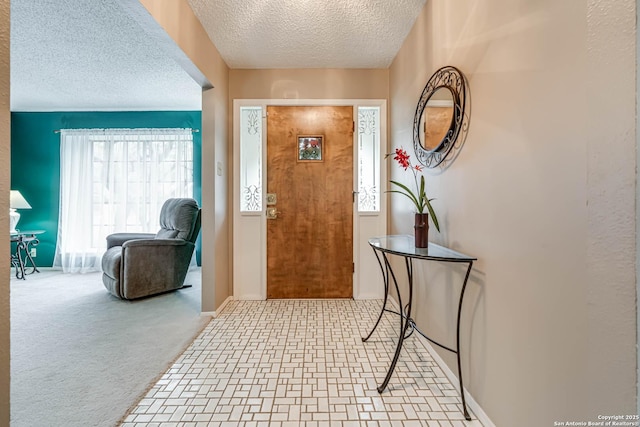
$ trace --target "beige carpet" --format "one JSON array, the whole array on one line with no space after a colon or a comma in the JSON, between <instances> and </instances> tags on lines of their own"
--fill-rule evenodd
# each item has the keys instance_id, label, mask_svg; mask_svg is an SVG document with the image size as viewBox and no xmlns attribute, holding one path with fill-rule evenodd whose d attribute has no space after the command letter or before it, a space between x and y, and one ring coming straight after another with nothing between
<instances>
[{"instance_id":1,"label":"beige carpet","mask_svg":"<svg viewBox=\"0 0 640 427\"><path fill-rule=\"evenodd\" d=\"M58 426L115 426L118 422L154 382L172 363L206 325L210 319L200 315L200 270L189 273L185 283L194 287L137 301L124 301L111 296L102 285L100 273L70 275L50 270L28 276L26 280L11 279L11 427Z\"/></svg>"}]
</instances>

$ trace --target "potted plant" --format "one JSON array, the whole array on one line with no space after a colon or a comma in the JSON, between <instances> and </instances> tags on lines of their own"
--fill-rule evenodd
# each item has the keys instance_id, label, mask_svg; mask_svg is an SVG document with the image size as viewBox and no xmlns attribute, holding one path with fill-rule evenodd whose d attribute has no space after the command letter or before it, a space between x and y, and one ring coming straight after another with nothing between
<instances>
[{"instance_id":1,"label":"potted plant","mask_svg":"<svg viewBox=\"0 0 640 427\"><path fill-rule=\"evenodd\" d=\"M416 208L414 230L415 228L415 247L422 248L428 247L428 217L430 216L433 223L438 232L440 231L439 224L436 214L431 204L434 199L429 199L426 195L426 187L424 175L421 173L423 169L421 165L411 165L410 157L404 149L400 148L396 148L394 153L387 154L385 158L394 155L393 159L398 162L399 166L412 172L416 189L415 193L407 186L398 181L390 180L390 183L399 188L388 192L402 194L411 200ZM417 179L420 172L420 179Z\"/></svg>"}]
</instances>

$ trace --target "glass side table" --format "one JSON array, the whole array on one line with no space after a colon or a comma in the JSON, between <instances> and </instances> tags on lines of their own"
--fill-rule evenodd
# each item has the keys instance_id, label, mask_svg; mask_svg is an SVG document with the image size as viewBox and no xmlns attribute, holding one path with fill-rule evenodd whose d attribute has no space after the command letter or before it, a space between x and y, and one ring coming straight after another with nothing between
<instances>
[{"instance_id":1,"label":"glass side table","mask_svg":"<svg viewBox=\"0 0 640 427\"><path fill-rule=\"evenodd\" d=\"M383 305L377 321L368 336L361 339L365 343L377 328L384 313L388 312L398 315L401 320L398 340L395 353L385 378L377 390L381 394L387 386L397 363L404 341L415 331L434 344L456 354L463 413L466 420L471 420L466 404L463 383L463 376L460 355L460 324L462 304L466 287L473 263L477 258L469 256L430 242L427 248L415 248L414 243L414 237L407 235L394 235L372 238L368 241L373 250L382 271L385 293ZM418 329L411 315L414 283L413 276L413 260L420 260L453 263L462 263L468 265L460 293L457 315L456 344L454 348L442 344L430 338ZM408 301L403 305L396 274L393 270L388 258L392 255L404 258L408 280L409 290ZM390 293L390 279L393 283L396 292L399 311L388 308L388 297Z\"/></svg>"},{"instance_id":2,"label":"glass side table","mask_svg":"<svg viewBox=\"0 0 640 427\"><path fill-rule=\"evenodd\" d=\"M16 252L11 254L11 261L12 267L15 267L16 278L19 279L26 280L26 274L32 274L39 271L31 255L31 249L39 244L38 236L44 233L44 230L31 230L29 231L18 231L15 233L10 233L10 242L16 244Z\"/></svg>"}]
</instances>

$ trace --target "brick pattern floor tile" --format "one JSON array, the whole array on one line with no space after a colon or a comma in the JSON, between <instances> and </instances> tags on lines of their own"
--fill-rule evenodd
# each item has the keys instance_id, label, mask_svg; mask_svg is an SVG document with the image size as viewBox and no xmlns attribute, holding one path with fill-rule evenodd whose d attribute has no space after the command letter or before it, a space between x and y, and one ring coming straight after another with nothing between
<instances>
[{"instance_id":1,"label":"brick pattern floor tile","mask_svg":"<svg viewBox=\"0 0 640 427\"><path fill-rule=\"evenodd\" d=\"M421 337L414 336L406 340L394 373L386 390L380 395L376 388L384 378L394 352L398 334L398 317L387 313L368 343L361 342L377 319L382 303L378 300L270 300L266 301L232 301L205 329L153 387L124 420L121 427L198 427L205 426L348 427L352 426L381 427L433 426L438 427L481 427L479 420L464 421L459 395L430 355Z\"/></svg>"}]
</instances>

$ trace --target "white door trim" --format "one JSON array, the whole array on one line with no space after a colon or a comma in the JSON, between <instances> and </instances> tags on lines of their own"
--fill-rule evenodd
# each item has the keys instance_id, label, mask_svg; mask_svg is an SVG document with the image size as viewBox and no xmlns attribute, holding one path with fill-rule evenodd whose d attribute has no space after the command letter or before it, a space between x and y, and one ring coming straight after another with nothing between
<instances>
[{"instance_id":1,"label":"white door trim","mask_svg":"<svg viewBox=\"0 0 640 427\"><path fill-rule=\"evenodd\" d=\"M233 104L233 291L234 299L245 300L266 300L266 253L267 249L266 234L266 191L262 195L263 199L262 212L240 214L240 107L257 106L262 107L262 147L262 180L264 188L267 182L266 159L266 105L287 106L354 106L354 121L358 119L358 106L380 106L381 131L380 142L380 188L386 188L386 165L384 159L387 147L387 115L386 100L382 99L369 100L359 99L234 99ZM358 213L356 202L353 211L353 240L354 244L353 253L355 268L353 280L353 299L383 298L383 287L377 262L366 241L370 236L386 234L387 220L386 196L381 192L379 213ZM357 186L358 139L357 128L354 134L354 192Z\"/></svg>"}]
</instances>

